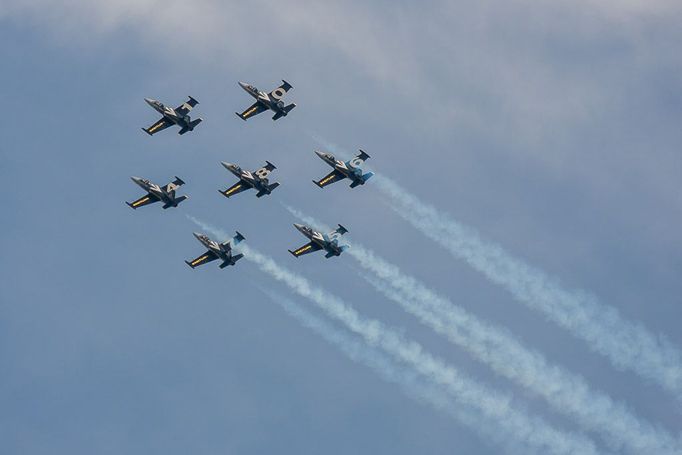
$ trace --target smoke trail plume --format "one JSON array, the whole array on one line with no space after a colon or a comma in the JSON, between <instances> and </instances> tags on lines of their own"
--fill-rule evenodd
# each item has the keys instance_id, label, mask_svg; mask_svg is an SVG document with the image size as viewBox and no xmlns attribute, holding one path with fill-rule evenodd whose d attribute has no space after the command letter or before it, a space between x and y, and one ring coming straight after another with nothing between
<instances>
[{"instance_id":1,"label":"smoke trail plume","mask_svg":"<svg viewBox=\"0 0 682 455\"><path fill-rule=\"evenodd\" d=\"M506 288L517 300L538 311L579 338L584 340L591 349L607 357L615 367L633 371L645 379L657 383L674 394L676 398L682 400L682 362L680 352L667 338L652 333L638 323L625 320L614 307L603 304L593 296L581 291L571 291L562 287L556 279L514 257L497 245L483 240L475 231L459 223L430 205L424 203L391 180L377 174L373 180L377 188L391 199L395 212L424 234L442 246L457 258L462 259L493 282Z\"/></svg>"},{"instance_id":2,"label":"smoke trail plume","mask_svg":"<svg viewBox=\"0 0 682 455\"><path fill-rule=\"evenodd\" d=\"M351 242L353 247L347 251L366 270L370 271L375 278L362 275L377 291L398 304L406 311L419 319L424 324L493 369L497 373L513 381L545 399L556 411L566 414L577 421L583 428L603 434L610 445L619 449L623 446L632 453L647 453L668 454L681 453L680 443L667 432L642 420L621 404L616 402L605 393L591 389L584 378L550 362L538 351L524 346L517 338L504 329L482 321L429 288L414 277L405 274L396 266L377 256L374 252L355 242ZM329 230L322 223L296 209L285 205L288 211L303 222L322 230Z\"/></svg>"},{"instance_id":3,"label":"smoke trail plume","mask_svg":"<svg viewBox=\"0 0 682 455\"><path fill-rule=\"evenodd\" d=\"M532 418L524 412L511 406L511 399L468 378L454 368L428 353L416 342L403 339L401 335L378 321L362 317L359 313L340 299L321 288L314 286L305 278L292 272L278 264L271 258L242 243L240 248L245 258L254 263L265 273L284 284L297 294L312 301L329 316L345 325L347 329L361 337L369 345L383 350L390 355L409 366L426 378L446 390L458 404L475 409L483 415L485 419L494 421L497 430L510 439L544 453L563 454L594 454L598 453L594 443L583 435L558 430L539 418ZM212 230L210 226L195 219L190 218L203 228L215 235L224 236L224 231ZM483 425L487 422L481 421L476 425Z\"/></svg>"},{"instance_id":4,"label":"smoke trail plume","mask_svg":"<svg viewBox=\"0 0 682 455\"><path fill-rule=\"evenodd\" d=\"M261 289L271 300L282 307L286 313L295 319L302 325L311 330L330 344L337 348L353 361L367 366L376 372L382 380L399 385L407 396L436 410L445 412L458 422L476 431L488 441L494 441L498 444L504 444L496 433L491 425L480 426L475 424L483 417L477 412L472 409L466 410L461 406L457 406L450 396L441 389L421 379L416 372L395 362L389 357L378 350L369 346L360 339L348 333L337 328L329 322L313 314L301 306L271 290ZM516 449L513 453L523 453L522 449Z\"/></svg>"}]
</instances>

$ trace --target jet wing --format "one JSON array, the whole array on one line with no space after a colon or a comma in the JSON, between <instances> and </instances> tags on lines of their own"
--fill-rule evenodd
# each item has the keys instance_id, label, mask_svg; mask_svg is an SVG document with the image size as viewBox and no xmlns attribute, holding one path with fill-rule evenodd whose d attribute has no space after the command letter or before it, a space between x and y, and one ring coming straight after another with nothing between
<instances>
[{"instance_id":1,"label":"jet wing","mask_svg":"<svg viewBox=\"0 0 682 455\"><path fill-rule=\"evenodd\" d=\"M263 112L269 109L266 106L259 102L256 102L240 114L236 113L238 116L244 120L246 120L262 112Z\"/></svg>"},{"instance_id":2,"label":"jet wing","mask_svg":"<svg viewBox=\"0 0 682 455\"><path fill-rule=\"evenodd\" d=\"M283 80L282 79L283 84L278 87L270 92L269 95L271 99L280 100L292 87L289 83Z\"/></svg>"},{"instance_id":3,"label":"jet wing","mask_svg":"<svg viewBox=\"0 0 682 455\"><path fill-rule=\"evenodd\" d=\"M148 193L148 194L142 197L131 203L130 202L126 202L126 204L130 206L131 208L136 209L143 206L151 204L160 200L158 197L150 193Z\"/></svg>"},{"instance_id":4,"label":"jet wing","mask_svg":"<svg viewBox=\"0 0 682 455\"><path fill-rule=\"evenodd\" d=\"M312 181L321 188L343 179L346 178L344 174L337 170L335 170L323 178L319 181Z\"/></svg>"},{"instance_id":5,"label":"jet wing","mask_svg":"<svg viewBox=\"0 0 682 455\"><path fill-rule=\"evenodd\" d=\"M152 135L169 127L175 124L170 120L164 117L158 121L147 129L143 128L144 131L151 136Z\"/></svg>"},{"instance_id":6,"label":"jet wing","mask_svg":"<svg viewBox=\"0 0 682 455\"><path fill-rule=\"evenodd\" d=\"M182 116L186 115L191 111L193 107L200 103L199 102L190 96L188 101L184 103L177 108L175 109L176 113L177 113Z\"/></svg>"},{"instance_id":7,"label":"jet wing","mask_svg":"<svg viewBox=\"0 0 682 455\"><path fill-rule=\"evenodd\" d=\"M319 250L323 248L316 243L314 242L310 242L294 251L289 250L290 253L296 257L297 257L310 253L311 253Z\"/></svg>"},{"instance_id":8,"label":"jet wing","mask_svg":"<svg viewBox=\"0 0 682 455\"><path fill-rule=\"evenodd\" d=\"M218 259L218 256L210 250L202 255L191 261L185 261L192 269L198 266Z\"/></svg>"},{"instance_id":9,"label":"jet wing","mask_svg":"<svg viewBox=\"0 0 682 455\"><path fill-rule=\"evenodd\" d=\"M235 195L243 191L247 190L251 188L251 186L242 181L239 181L231 187L223 191L219 192L228 198Z\"/></svg>"}]
</instances>

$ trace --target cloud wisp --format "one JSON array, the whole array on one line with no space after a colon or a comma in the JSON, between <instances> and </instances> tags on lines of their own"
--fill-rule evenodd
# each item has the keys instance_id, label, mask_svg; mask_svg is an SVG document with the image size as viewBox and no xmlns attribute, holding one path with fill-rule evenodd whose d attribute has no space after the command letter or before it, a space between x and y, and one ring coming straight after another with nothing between
<instances>
[{"instance_id":1,"label":"cloud wisp","mask_svg":"<svg viewBox=\"0 0 682 455\"><path fill-rule=\"evenodd\" d=\"M632 453L652 453L667 454L679 453L682 449L679 442L667 432L641 419L623 405L615 401L605 393L592 389L584 378L548 361L539 351L525 346L513 335L506 330L481 320L437 293L415 278L404 273L395 265L388 262L369 249L356 242L350 242L352 246L348 252L364 270L371 272L373 276L362 275L378 292L399 305L425 325L451 342L465 350L498 374L511 380L546 400L555 411L567 415L587 430L601 433L608 444L617 449L625 449ZM324 230L330 229L322 223L296 209L285 205L286 210L303 222Z\"/></svg>"},{"instance_id":2,"label":"cloud wisp","mask_svg":"<svg viewBox=\"0 0 682 455\"><path fill-rule=\"evenodd\" d=\"M362 317L356 310L339 298L320 287L314 286L305 278L277 264L273 259L242 243L239 247L247 259L272 278L284 284L295 293L311 301L330 317L341 323L349 330L359 336L369 345L380 349L447 391L457 404L474 409L486 417L476 424L483 425L492 421L499 432L511 441L545 453L560 454L594 454L599 453L593 441L581 434L559 430L540 417L532 417L522 410L512 406L510 397L480 384L464 375L450 365L425 351L420 344L403 338L400 334L377 320ZM224 237L225 233L191 217L192 221L215 235Z\"/></svg>"},{"instance_id":3,"label":"cloud wisp","mask_svg":"<svg viewBox=\"0 0 682 455\"><path fill-rule=\"evenodd\" d=\"M604 304L595 297L583 291L566 289L556 279L516 258L499 246L483 239L472 229L459 223L443 212L425 203L385 176L376 175L373 182L378 189L390 199L393 211L425 235L443 247L455 257L464 261L492 282L505 288L520 302L543 315L587 343L589 348L607 357L615 368L633 371L648 381L656 383L673 394L678 400L682 400L682 362L680 352L666 337L652 333L639 323L625 320L615 307Z\"/></svg>"}]
</instances>

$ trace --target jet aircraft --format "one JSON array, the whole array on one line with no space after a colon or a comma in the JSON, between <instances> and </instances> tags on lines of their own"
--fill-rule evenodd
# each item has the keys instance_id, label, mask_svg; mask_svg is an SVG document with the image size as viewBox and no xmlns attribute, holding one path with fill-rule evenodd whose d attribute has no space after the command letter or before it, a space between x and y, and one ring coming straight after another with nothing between
<instances>
[{"instance_id":1,"label":"jet aircraft","mask_svg":"<svg viewBox=\"0 0 682 455\"><path fill-rule=\"evenodd\" d=\"M283 99L284 95L293 87L287 82L282 80L283 84L268 94L247 83L239 82L239 85L249 94L256 99L256 102L241 113L235 113L241 118L246 121L248 119L267 110L272 110L276 114L271 118L275 120L287 115L297 105L293 103L285 106Z\"/></svg>"},{"instance_id":2,"label":"jet aircraft","mask_svg":"<svg viewBox=\"0 0 682 455\"><path fill-rule=\"evenodd\" d=\"M145 98L145 101L153 108L163 116L161 119L148 128L141 128L150 136L173 125L177 125L181 128L178 134L182 135L188 131L192 131L202 120L201 117L191 121L189 114L193 107L200 103L189 95L189 100L178 107L174 109L154 99Z\"/></svg>"},{"instance_id":3,"label":"jet aircraft","mask_svg":"<svg viewBox=\"0 0 682 455\"><path fill-rule=\"evenodd\" d=\"M361 167L365 161L370 156L361 149L359 154L351 160L344 162L335 158L332 154L326 152L314 151L318 156L329 165L335 169L321 180L313 182L321 188L338 181L347 178L352 181L349 187L354 188L359 185L364 185L365 182L375 174L372 172L363 173Z\"/></svg>"},{"instance_id":4,"label":"jet aircraft","mask_svg":"<svg viewBox=\"0 0 682 455\"><path fill-rule=\"evenodd\" d=\"M177 207L179 203L188 198L186 195L176 196L175 192L177 188L186 183L176 176L174 181L162 187L153 183L146 179L137 177L131 177L132 180L144 190L147 191L147 194L133 202L126 202L131 208L136 209L140 207L160 201L164 203L163 210L172 207Z\"/></svg>"},{"instance_id":5,"label":"jet aircraft","mask_svg":"<svg viewBox=\"0 0 682 455\"><path fill-rule=\"evenodd\" d=\"M241 180L229 188L219 192L228 198L243 191L253 188L257 190L257 197L261 197L272 192L275 188L279 186L278 182L269 184L268 176L272 170L277 169L274 165L266 160L266 165L255 171L249 171L241 169L238 165L225 162L220 162L224 167Z\"/></svg>"},{"instance_id":6,"label":"jet aircraft","mask_svg":"<svg viewBox=\"0 0 682 455\"><path fill-rule=\"evenodd\" d=\"M212 240L207 236L196 232L192 234L208 249L207 252L191 261L184 261L192 268L219 259L223 261L219 266L221 269L234 264L243 257L243 254L232 255L232 245L236 245L246 238L237 231L232 240L221 243Z\"/></svg>"},{"instance_id":7,"label":"jet aircraft","mask_svg":"<svg viewBox=\"0 0 682 455\"><path fill-rule=\"evenodd\" d=\"M339 245L339 238L349 230L339 224L337 229L327 234L320 233L308 226L300 224L294 224L297 230L312 241L293 251L289 250L290 253L296 257L323 249L326 251L325 257L329 258L333 256L338 256L344 251L349 248L349 245Z\"/></svg>"}]
</instances>

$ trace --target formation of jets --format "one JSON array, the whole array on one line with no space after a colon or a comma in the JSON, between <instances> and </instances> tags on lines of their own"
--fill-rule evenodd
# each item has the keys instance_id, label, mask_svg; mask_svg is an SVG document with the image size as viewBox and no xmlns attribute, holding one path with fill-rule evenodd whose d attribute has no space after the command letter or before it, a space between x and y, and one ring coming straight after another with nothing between
<instances>
[{"instance_id":1,"label":"formation of jets","mask_svg":"<svg viewBox=\"0 0 682 455\"><path fill-rule=\"evenodd\" d=\"M258 198L270 194L281 184L278 182L270 183L269 176L277 167L269 161L265 161L265 165L254 171L242 169L239 165L223 161L220 163L239 180L224 190L218 190L221 194L228 198L247 190L254 189ZM334 170L318 181L312 180L316 185L322 188L340 180L349 179L351 188L363 185L375 174L371 172L364 172L362 168L369 155L362 150L353 159L343 162L327 152L315 151L318 156ZM285 104L283 98L292 87L288 82L282 80L282 84L267 94L250 84L239 82L239 86L257 100L241 113L236 113L241 119L246 120L268 110L274 112L272 119L277 120L287 115L297 104ZM149 127L141 129L151 136L175 124L181 129L177 133L181 135L193 130L202 120L201 118L191 119L189 113L199 102L190 96L186 102L174 109L154 99L144 98L149 105L162 115L161 119ZM303 224L294 224L295 228L310 241L296 250L288 250L293 256L297 257L324 249L326 258L341 255L350 245L340 243L341 237L349 231L340 224L335 230L325 234ZM176 176L174 181L161 186L139 176L130 178L147 193L134 201L125 203L134 209L161 201L163 209L176 207L183 201L188 199L188 195L176 195L176 190L186 182ZM221 243L214 241L204 234L193 233L208 251L192 260L185 262L192 268L217 260L221 260L220 269L234 265L244 254L233 254L233 248L246 238L237 231L231 240Z\"/></svg>"}]
</instances>

